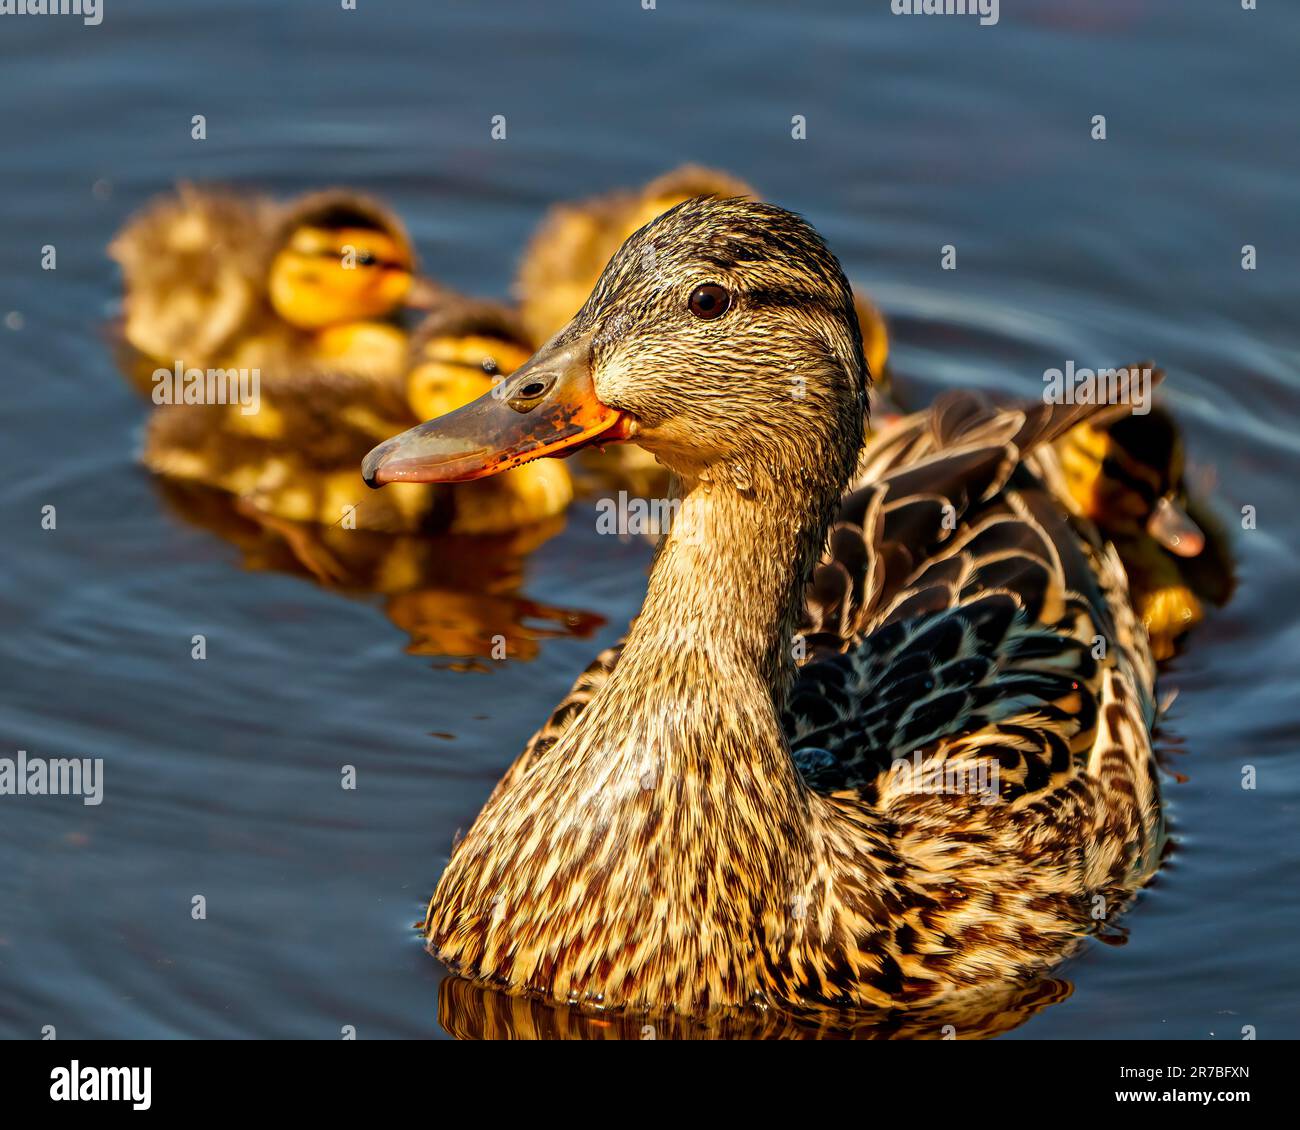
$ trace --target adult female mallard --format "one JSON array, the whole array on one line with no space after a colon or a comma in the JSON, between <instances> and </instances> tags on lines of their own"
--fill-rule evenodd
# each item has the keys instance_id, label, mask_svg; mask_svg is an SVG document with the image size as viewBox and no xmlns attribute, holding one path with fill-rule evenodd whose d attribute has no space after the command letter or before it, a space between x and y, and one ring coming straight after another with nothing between
<instances>
[{"instance_id":1,"label":"adult female mallard","mask_svg":"<svg viewBox=\"0 0 1300 1130\"><path fill-rule=\"evenodd\" d=\"M122 267L125 293L120 331L127 374L146 392L155 367L233 367L295 369L314 363L348 367L352 371L397 372L405 355L406 337L390 319L403 304L428 305L437 289L417 276L413 246L398 216L376 201L346 188L311 193L286 206L261 198L181 183L175 194L155 199L127 223L110 244L109 253Z\"/></svg>"},{"instance_id":2,"label":"adult female mallard","mask_svg":"<svg viewBox=\"0 0 1300 1130\"><path fill-rule=\"evenodd\" d=\"M440 532L479 534L500 532L561 514L573 496L567 469L554 461L520 469L463 494L438 486L406 485L388 498L367 493L357 471L358 460L378 440L417 421L445 413L485 393L529 356L516 319L497 303L448 298L422 324L413 337L403 384L390 386L350 372L316 369L277 376L272 396L265 396L257 411L246 413L242 404L165 405L152 413L146 431L144 462L154 473L204 484L238 496L248 516L269 523L315 523L387 533ZM294 533L291 525L282 525L286 537Z\"/></svg>"},{"instance_id":3,"label":"adult female mallard","mask_svg":"<svg viewBox=\"0 0 1300 1130\"><path fill-rule=\"evenodd\" d=\"M1017 411L993 410L979 396L952 392L879 438L859 466L868 383L851 291L836 259L806 222L777 206L699 199L677 207L628 239L572 322L505 383L504 390L379 445L362 464L367 483L470 480L593 443L632 440L657 454L680 479L681 508L656 557L644 605L620 649L598 659L549 733L529 745L454 850L424 925L433 951L465 978L564 1002L685 1012L760 1004L792 1009L917 1005L1035 978L1122 907L1159 859L1162 815L1151 741L1153 669L1112 548L1063 513L1035 471L1035 452L1095 408L1034 403Z\"/></svg>"}]
</instances>

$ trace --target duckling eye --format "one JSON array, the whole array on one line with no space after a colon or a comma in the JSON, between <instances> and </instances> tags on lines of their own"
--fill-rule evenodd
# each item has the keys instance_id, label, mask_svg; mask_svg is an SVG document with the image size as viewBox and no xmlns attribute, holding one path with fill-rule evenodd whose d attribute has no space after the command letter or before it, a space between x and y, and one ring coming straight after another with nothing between
<instances>
[{"instance_id":1,"label":"duckling eye","mask_svg":"<svg viewBox=\"0 0 1300 1130\"><path fill-rule=\"evenodd\" d=\"M482 359L481 366L484 372L489 375L496 375L499 371L499 366L497 360L493 357L489 356Z\"/></svg>"},{"instance_id":2,"label":"duckling eye","mask_svg":"<svg viewBox=\"0 0 1300 1130\"><path fill-rule=\"evenodd\" d=\"M360 251L356 257L356 262L363 265L373 265L376 261L376 257L371 251Z\"/></svg>"},{"instance_id":3,"label":"duckling eye","mask_svg":"<svg viewBox=\"0 0 1300 1130\"><path fill-rule=\"evenodd\" d=\"M722 315L729 307L731 300L730 293L719 284L704 284L699 286L691 293L687 307L693 315L702 319L713 319Z\"/></svg>"}]
</instances>

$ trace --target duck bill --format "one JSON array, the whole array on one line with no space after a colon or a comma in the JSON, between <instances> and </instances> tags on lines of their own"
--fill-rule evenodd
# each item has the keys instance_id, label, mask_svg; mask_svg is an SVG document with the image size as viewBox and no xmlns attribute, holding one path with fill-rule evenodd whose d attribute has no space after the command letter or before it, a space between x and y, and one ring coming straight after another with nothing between
<instances>
[{"instance_id":1,"label":"duck bill","mask_svg":"<svg viewBox=\"0 0 1300 1130\"><path fill-rule=\"evenodd\" d=\"M496 474L541 457L564 457L589 444L626 441L632 435L629 418L599 401L590 372L590 353L582 344L562 349L547 346L487 394L454 411L406 431L371 450L362 463L363 478L372 488L395 482L439 483L464 482Z\"/></svg>"},{"instance_id":2,"label":"duck bill","mask_svg":"<svg viewBox=\"0 0 1300 1130\"><path fill-rule=\"evenodd\" d=\"M1165 497L1160 499L1147 523L1147 532L1162 546L1170 552L1182 557L1193 557L1201 554L1205 544L1205 535L1198 525L1183 508L1169 498Z\"/></svg>"}]
</instances>

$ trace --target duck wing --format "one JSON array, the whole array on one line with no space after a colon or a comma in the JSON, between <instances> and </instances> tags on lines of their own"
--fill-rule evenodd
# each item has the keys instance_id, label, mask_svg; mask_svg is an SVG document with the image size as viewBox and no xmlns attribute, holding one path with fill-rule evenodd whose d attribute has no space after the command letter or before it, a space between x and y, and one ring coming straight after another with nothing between
<instances>
[{"instance_id":1,"label":"duck wing","mask_svg":"<svg viewBox=\"0 0 1300 1130\"><path fill-rule=\"evenodd\" d=\"M1011 798L1045 787L1093 745L1104 672L1123 658L1149 706L1151 676L1132 617L1116 614L1127 609L1122 571L1092 530L1066 519L1035 466L1041 448L1087 416L1087 406L1032 405L998 410L976 393L955 391L940 398L929 411L907 418L865 453L857 487L846 495L810 589L804 637L812 651L789 696L784 722L798 762L815 788L875 790L875 779L900 757L944 755L936 743L967 735L996 757L1004 738L1017 752L1002 751L1004 792Z\"/></svg>"},{"instance_id":2,"label":"duck wing","mask_svg":"<svg viewBox=\"0 0 1300 1130\"><path fill-rule=\"evenodd\" d=\"M1067 517L1049 487L1053 439L1088 416L1087 407L1041 405L996 410L975 393L942 396L929 411L906 419L865 453L859 487L847 494L810 592L805 637L812 651L790 690L783 719L794 759L809 787L838 803L867 805L896 819L902 828L927 828L926 842L948 835L939 825L954 812L932 794L977 791L989 811L1023 823L1016 837L1071 866L1082 860L1091 888L1127 885L1158 858L1161 824L1151 731L1155 721L1154 672L1147 642L1128 601L1127 580L1117 554L1088 524Z\"/></svg>"}]
</instances>

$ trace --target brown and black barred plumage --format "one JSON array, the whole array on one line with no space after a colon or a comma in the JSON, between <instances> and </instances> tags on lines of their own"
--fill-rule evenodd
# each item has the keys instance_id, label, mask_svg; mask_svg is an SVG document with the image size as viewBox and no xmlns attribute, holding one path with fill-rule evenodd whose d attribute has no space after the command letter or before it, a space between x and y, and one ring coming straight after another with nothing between
<instances>
[{"instance_id":1,"label":"brown and black barred plumage","mask_svg":"<svg viewBox=\"0 0 1300 1130\"><path fill-rule=\"evenodd\" d=\"M1114 552L1085 524L1067 519L1039 475L1048 444L1092 409L1043 405L996 411L974 394L954 393L885 431L859 460L868 383L850 289L834 257L802 219L771 205L701 199L674 209L627 241L569 327L517 376L536 382L551 364L582 365L601 403L679 476L681 508L657 555L644 606L623 643L593 663L550 725L529 744L454 851L424 924L433 950L463 977L512 992L604 1007L698 1012L758 1004L794 1011L929 1005L1030 983L1116 913L1154 868L1162 841L1159 792L1151 746L1153 670ZM725 288L729 301L720 317L695 317L691 295L704 284Z\"/></svg>"}]
</instances>

